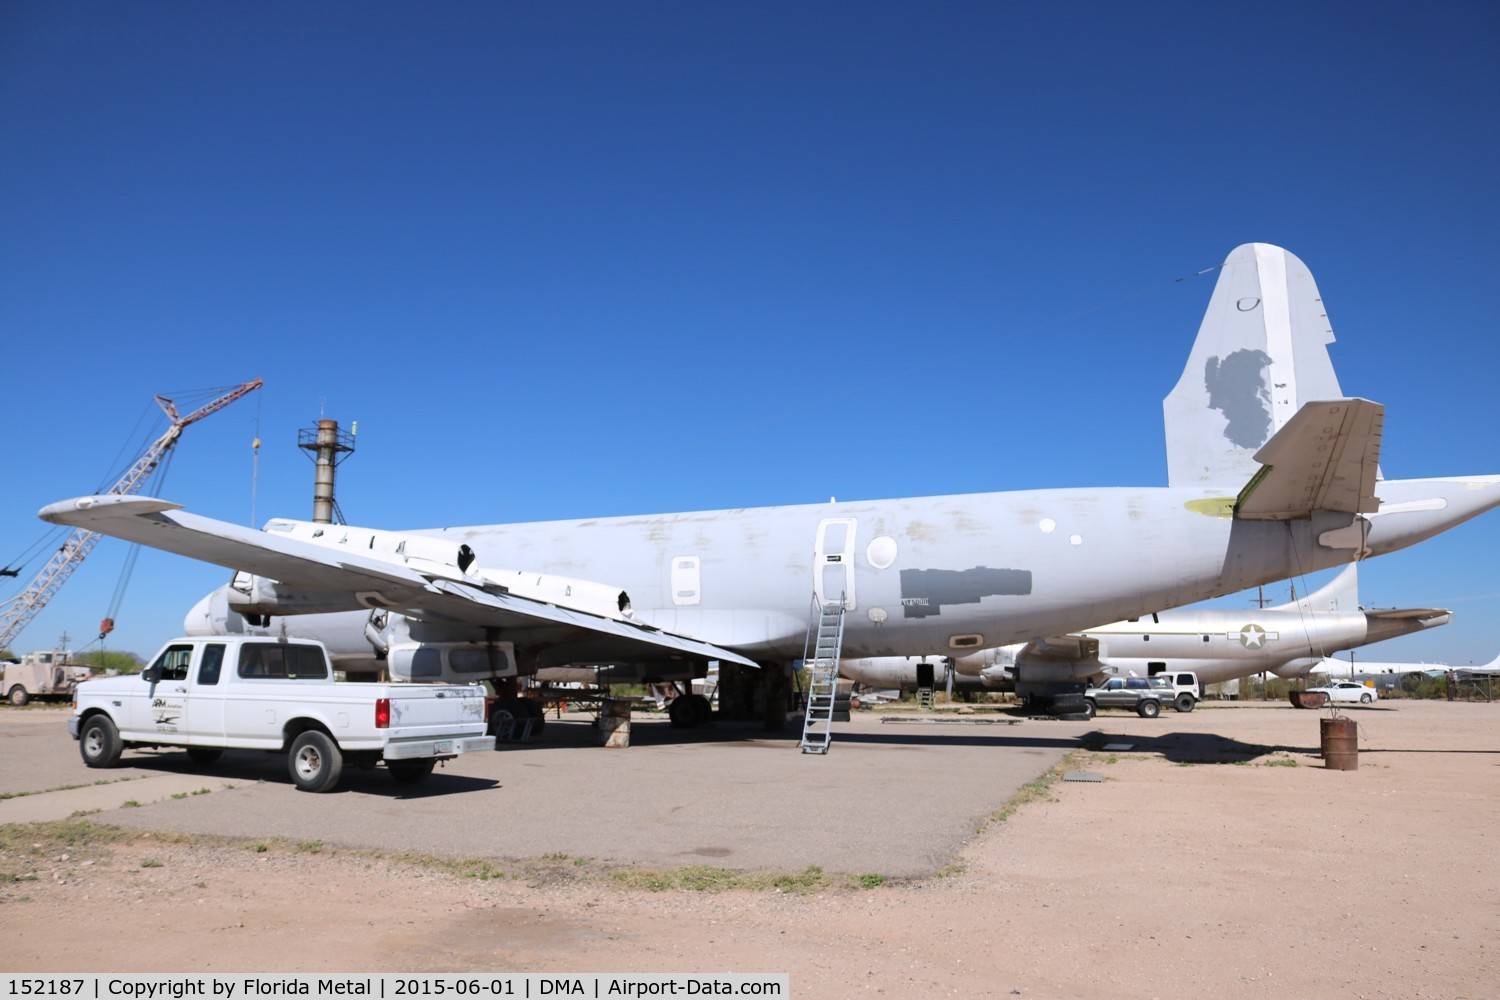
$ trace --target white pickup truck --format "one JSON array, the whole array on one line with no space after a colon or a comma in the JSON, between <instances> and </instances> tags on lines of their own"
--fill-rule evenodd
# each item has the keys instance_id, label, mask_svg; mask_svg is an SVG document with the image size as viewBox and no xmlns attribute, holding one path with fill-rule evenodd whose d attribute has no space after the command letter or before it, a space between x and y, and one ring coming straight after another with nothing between
<instances>
[{"instance_id":1,"label":"white pickup truck","mask_svg":"<svg viewBox=\"0 0 1500 1000\"><path fill-rule=\"evenodd\" d=\"M228 748L289 752L290 777L299 789L321 793L337 786L344 764L369 768L382 761L397 781L418 782L430 775L436 762L467 752L494 749L495 739L486 734L485 690L479 685L336 682L323 645L307 640L223 636L179 639L169 642L142 673L92 680L77 685L68 726L88 767L113 767L127 747L184 747L194 763L209 764Z\"/></svg>"}]
</instances>

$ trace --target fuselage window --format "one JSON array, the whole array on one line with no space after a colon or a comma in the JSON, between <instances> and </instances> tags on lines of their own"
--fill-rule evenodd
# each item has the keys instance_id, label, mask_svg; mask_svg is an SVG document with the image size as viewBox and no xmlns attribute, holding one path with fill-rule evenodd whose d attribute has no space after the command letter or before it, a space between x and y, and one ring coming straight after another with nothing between
<instances>
[{"instance_id":1,"label":"fuselage window","mask_svg":"<svg viewBox=\"0 0 1500 1000\"><path fill-rule=\"evenodd\" d=\"M680 556L672 558L670 586L674 606L686 606L700 604L700 559L696 556Z\"/></svg>"}]
</instances>

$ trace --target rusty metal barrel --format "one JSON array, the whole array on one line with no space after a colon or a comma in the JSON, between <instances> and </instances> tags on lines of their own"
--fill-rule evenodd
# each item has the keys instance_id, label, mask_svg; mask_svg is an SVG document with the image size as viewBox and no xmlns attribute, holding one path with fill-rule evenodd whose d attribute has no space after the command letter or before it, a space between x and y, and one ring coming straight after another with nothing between
<instances>
[{"instance_id":1,"label":"rusty metal barrel","mask_svg":"<svg viewBox=\"0 0 1500 1000\"><path fill-rule=\"evenodd\" d=\"M1344 717L1326 717L1320 720L1321 728L1321 749L1326 769L1345 770L1356 770L1358 766L1358 745L1357 741L1358 727L1355 720Z\"/></svg>"}]
</instances>

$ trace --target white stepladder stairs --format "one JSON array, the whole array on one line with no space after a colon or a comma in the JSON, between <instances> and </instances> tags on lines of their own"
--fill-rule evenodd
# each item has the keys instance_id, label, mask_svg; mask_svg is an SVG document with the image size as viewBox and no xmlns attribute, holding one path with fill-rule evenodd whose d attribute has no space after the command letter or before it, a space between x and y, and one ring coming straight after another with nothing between
<instances>
[{"instance_id":1,"label":"white stepladder stairs","mask_svg":"<svg viewBox=\"0 0 1500 1000\"><path fill-rule=\"evenodd\" d=\"M843 633L846 602L842 597L824 602L815 597L804 652L804 665L811 671L803 731L800 747L802 753L827 754L831 742L831 731L838 680L838 667Z\"/></svg>"}]
</instances>

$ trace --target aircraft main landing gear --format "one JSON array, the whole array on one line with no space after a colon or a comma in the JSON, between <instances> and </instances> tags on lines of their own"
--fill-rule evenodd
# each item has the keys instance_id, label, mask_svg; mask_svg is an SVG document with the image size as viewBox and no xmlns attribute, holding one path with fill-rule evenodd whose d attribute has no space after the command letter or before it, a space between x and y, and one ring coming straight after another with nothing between
<instances>
[{"instance_id":1,"label":"aircraft main landing gear","mask_svg":"<svg viewBox=\"0 0 1500 1000\"><path fill-rule=\"evenodd\" d=\"M705 696L696 694L685 694L675 698L667 709L672 726L679 728L693 728L710 721L712 710L710 702Z\"/></svg>"}]
</instances>

